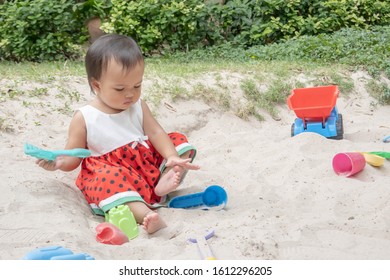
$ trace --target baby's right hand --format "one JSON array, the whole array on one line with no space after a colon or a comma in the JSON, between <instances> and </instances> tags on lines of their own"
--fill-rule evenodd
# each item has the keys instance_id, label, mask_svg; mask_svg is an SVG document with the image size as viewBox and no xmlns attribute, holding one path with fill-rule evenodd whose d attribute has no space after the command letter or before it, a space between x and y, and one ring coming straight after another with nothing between
<instances>
[{"instance_id":1,"label":"baby's right hand","mask_svg":"<svg viewBox=\"0 0 390 280\"><path fill-rule=\"evenodd\" d=\"M46 160L44 159L40 159L36 160L36 164L40 166L42 168L48 171L54 171L60 169L61 166L63 162L63 161L60 157L53 161Z\"/></svg>"}]
</instances>

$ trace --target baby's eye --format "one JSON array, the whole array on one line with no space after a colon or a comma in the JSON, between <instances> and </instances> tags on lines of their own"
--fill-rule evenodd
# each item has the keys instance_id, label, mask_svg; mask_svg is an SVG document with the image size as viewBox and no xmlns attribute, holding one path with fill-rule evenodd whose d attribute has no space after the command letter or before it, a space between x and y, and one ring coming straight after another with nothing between
<instances>
[{"instance_id":1,"label":"baby's eye","mask_svg":"<svg viewBox=\"0 0 390 280\"><path fill-rule=\"evenodd\" d=\"M134 86L134 88L140 88L142 86L140 85L136 85L138 86Z\"/></svg>"},{"instance_id":2,"label":"baby's eye","mask_svg":"<svg viewBox=\"0 0 390 280\"><path fill-rule=\"evenodd\" d=\"M116 91L120 92L124 90L124 88L115 88Z\"/></svg>"}]
</instances>

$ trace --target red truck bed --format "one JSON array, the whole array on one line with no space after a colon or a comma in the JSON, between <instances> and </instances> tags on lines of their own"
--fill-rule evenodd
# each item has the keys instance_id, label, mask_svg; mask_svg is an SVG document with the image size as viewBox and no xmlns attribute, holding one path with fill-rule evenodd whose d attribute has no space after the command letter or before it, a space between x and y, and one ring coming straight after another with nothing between
<instances>
[{"instance_id":1,"label":"red truck bed","mask_svg":"<svg viewBox=\"0 0 390 280\"><path fill-rule=\"evenodd\" d=\"M332 110L335 106L339 92L338 87L334 85L330 86L324 86L308 88L303 88L293 89L290 95L287 100L288 105L290 109L294 110L297 117L302 119L305 121L320 120L325 121L330 114Z\"/></svg>"}]
</instances>

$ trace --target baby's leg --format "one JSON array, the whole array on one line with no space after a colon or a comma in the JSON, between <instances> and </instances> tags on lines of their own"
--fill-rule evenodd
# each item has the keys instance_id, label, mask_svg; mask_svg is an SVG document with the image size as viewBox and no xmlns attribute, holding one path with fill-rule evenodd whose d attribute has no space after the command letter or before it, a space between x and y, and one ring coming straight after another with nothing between
<instances>
[{"instance_id":1,"label":"baby's leg","mask_svg":"<svg viewBox=\"0 0 390 280\"><path fill-rule=\"evenodd\" d=\"M167 226L166 225L165 223L157 212L151 210L148 206L141 202L135 201L137 202L131 202L127 203L127 204L132 212L137 222L137 223L142 224L144 229L150 234L155 232Z\"/></svg>"},{"instance_id":2,"label":"baby's leg","mask_svg":"<svg viewBox=\"0 0 390 280\"><path fill-rule=\"evenodd\" d=\"M187 170L180 166L175 166L173 167L167 167L163 172L158 183L155 188L155 191L156 195L161 196L165 195L176 189L180 184ZM186 159L190 157L192 151L188 151L179 157Z\"/></svg>"}]
</instances>

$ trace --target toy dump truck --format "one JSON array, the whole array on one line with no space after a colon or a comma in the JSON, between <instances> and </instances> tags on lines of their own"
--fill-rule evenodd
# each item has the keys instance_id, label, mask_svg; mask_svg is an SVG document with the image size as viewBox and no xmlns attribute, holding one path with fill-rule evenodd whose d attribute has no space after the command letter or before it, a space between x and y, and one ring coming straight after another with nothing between
<instances>
[{"instance_id":1,"label":"toy dump truck","mask_svg":"<svg viewBox=\"0 0 390 280\"><path fill-rule=\"evenodd\" d=\"M325 86L306 88L301 88L293 89L287 100L289 108L294 111L297 117L291 127L291 137L305 132L310 132L317 133L329 139L343 139L343 123L342 116L338 111L336 104L337 98L339 94L339 89L335 84L330 86Z\"/></svg>"}]
</instances>

